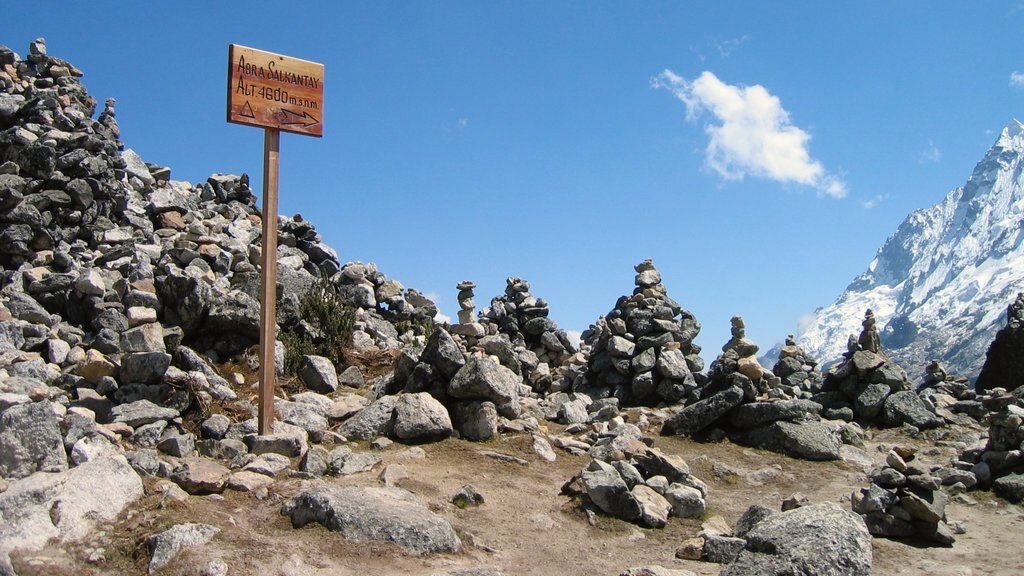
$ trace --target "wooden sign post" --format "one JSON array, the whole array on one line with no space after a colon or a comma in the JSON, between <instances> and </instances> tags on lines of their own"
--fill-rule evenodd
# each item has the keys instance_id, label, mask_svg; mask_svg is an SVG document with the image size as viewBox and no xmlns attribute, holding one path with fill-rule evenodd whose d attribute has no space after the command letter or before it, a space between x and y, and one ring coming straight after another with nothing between
<instances>
[{"instance_id":1,"label":"wooden sign post","mask_svg":"<svg viewBox=\"0 0 1024 576\"><path fill-rule=\"evenodd\" d=\"M322 137L324 66L320 64L233 44L229 48L227 99L227 122L265 128L264 149L262 232L262 267L258 433L262 435L271 433L274 416L276 316L278 183L280 130L318 137Z\"/></svg>"}]
</instances>

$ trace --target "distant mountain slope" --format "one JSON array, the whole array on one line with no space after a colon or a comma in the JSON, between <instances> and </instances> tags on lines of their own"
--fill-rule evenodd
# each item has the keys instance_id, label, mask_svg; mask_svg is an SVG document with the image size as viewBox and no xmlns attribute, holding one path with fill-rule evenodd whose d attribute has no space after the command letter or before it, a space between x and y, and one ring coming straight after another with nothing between
<instances>
[{"instance_id":1,"label":"distant mountain slope","mask_svg":"<svg viewBox=\"0 0 1024 576\"><path fill-rule=\"evenodd\" d=\"M816 312L814 321L798 335L798 343L824 363L834 362L845 349L848 334L858 334L865 309L872 307L881 326L883 345L914 379L932 357L942 360L948 372L976 377L984 361L985 353L997 330L1004 324L1006 307L1024 286L1024 125L1013 119L975 168L965 185L949 192L939 204L911 213L878 252L866 271L857 277L833 304Z\"/></svg>"}]
</instances>

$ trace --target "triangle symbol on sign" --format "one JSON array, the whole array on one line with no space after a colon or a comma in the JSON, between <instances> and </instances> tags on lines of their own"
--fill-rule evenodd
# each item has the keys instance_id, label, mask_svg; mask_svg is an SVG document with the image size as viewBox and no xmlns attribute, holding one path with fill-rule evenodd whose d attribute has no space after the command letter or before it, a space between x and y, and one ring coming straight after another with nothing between
<instances>
[{"instance_id":1,"label":"triangle symbol on sign","mask_svg":"<svg viewBox=\"0 0 1024 576\"><path fill-rule=\"evenodd\" d=\"M255 115L249 101L246 101L239 113L240 116L248 118L255 118Z\"/></svg>"}]
</instances>

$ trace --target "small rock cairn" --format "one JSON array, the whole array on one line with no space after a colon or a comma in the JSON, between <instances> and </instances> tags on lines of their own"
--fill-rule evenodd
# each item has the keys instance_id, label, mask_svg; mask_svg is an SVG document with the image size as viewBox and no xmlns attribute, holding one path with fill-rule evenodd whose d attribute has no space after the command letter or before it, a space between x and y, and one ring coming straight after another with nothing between
<instances>
[{"instance_id":1,"label":"small rock cairn","mask_svg":"<svg viewBox=\"0 0 1024 576\"><path fill-rule=\"evenodd\" d=\"M632 295L620 297L614 309L584 333L583 340L591 349L584 388L594 390L594 396L615 396L625 405L656 405L662 403L674 404L691 395L705 383L700 347L692 342L700 332L700 324L693 315L668 296L660 274L648 258L636 266L635 288Z\"/></svg>"},{"instance_id":2,"label":"small rock cairn","mask_svg":"<svg viewBox=\"0 0 1024 576\"><path fill-rule=\"evenodd\" d=\"M812 398L824 407L822 414L827 418L858 422L864 425L873 424L884 427L896 427L907 424L920 430L941 426L944 422L911 388L906 372L888 357L882 348L873 310L867 309L862 325L863 329L859 337L850 336L844 360L826 373L820 392Z\"/></svg>"},{"instance_id":3,"label":"small rock cairn","mask_svg":"<svg viewBox=\"0 0 1024 576\"><path fill-rule=\"evenodd\" d=\"M862 516L869 531L872 535L898 539L916 538L945 546L952 546L955 540L953 531L946 522L945 508L948 498L941 488L943 479L932 474L930 470L916 465L914 461L916 448L896 446L888 453L885 465L871 473L871 485L852 494L851 505L853 512Z\"/></svg>"},{"instance_id":4,"label":"small rock cairn","mask_svg":"<svg viewBox=\"0 0 1024 576\"><path fill-rule=\"evenodd\" d=\"M795 397L800 395L800 391L819 392L824 378L818 368L818 361L810 356L796 343L794 336L791 334L786 337L785 343L780 351L778 360L771 371L781 380L782 390Z\"/></svg>"}]
</instances>

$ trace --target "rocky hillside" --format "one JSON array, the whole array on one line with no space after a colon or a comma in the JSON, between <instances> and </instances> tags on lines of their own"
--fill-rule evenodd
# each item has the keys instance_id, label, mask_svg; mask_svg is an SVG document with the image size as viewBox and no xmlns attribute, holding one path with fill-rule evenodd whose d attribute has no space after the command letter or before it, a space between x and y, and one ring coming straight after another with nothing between
<instances>
[{"instance_id":1,"label":"rocky hillside","mask_svg":"<svg viewBox=\"0 0 1024 576\"><path fill-rule=\"evenodd\" d=\"M985 357L985 352L997 330L1002 326L1005 306L1024 285L1024 125L1015 120L1005 128L977 166L966 184L949 192L939 204L911 213L880 249L866 271L856 278L833 304L816 312L815 321L796 338L808 352L828 363L838 359L847 335L858 333L860 318L866 308L872 309L883 329L882 338L894 359L915 374L932 359L940 359L951 373L977 376Z\"/></svg>"}]
</instances>

